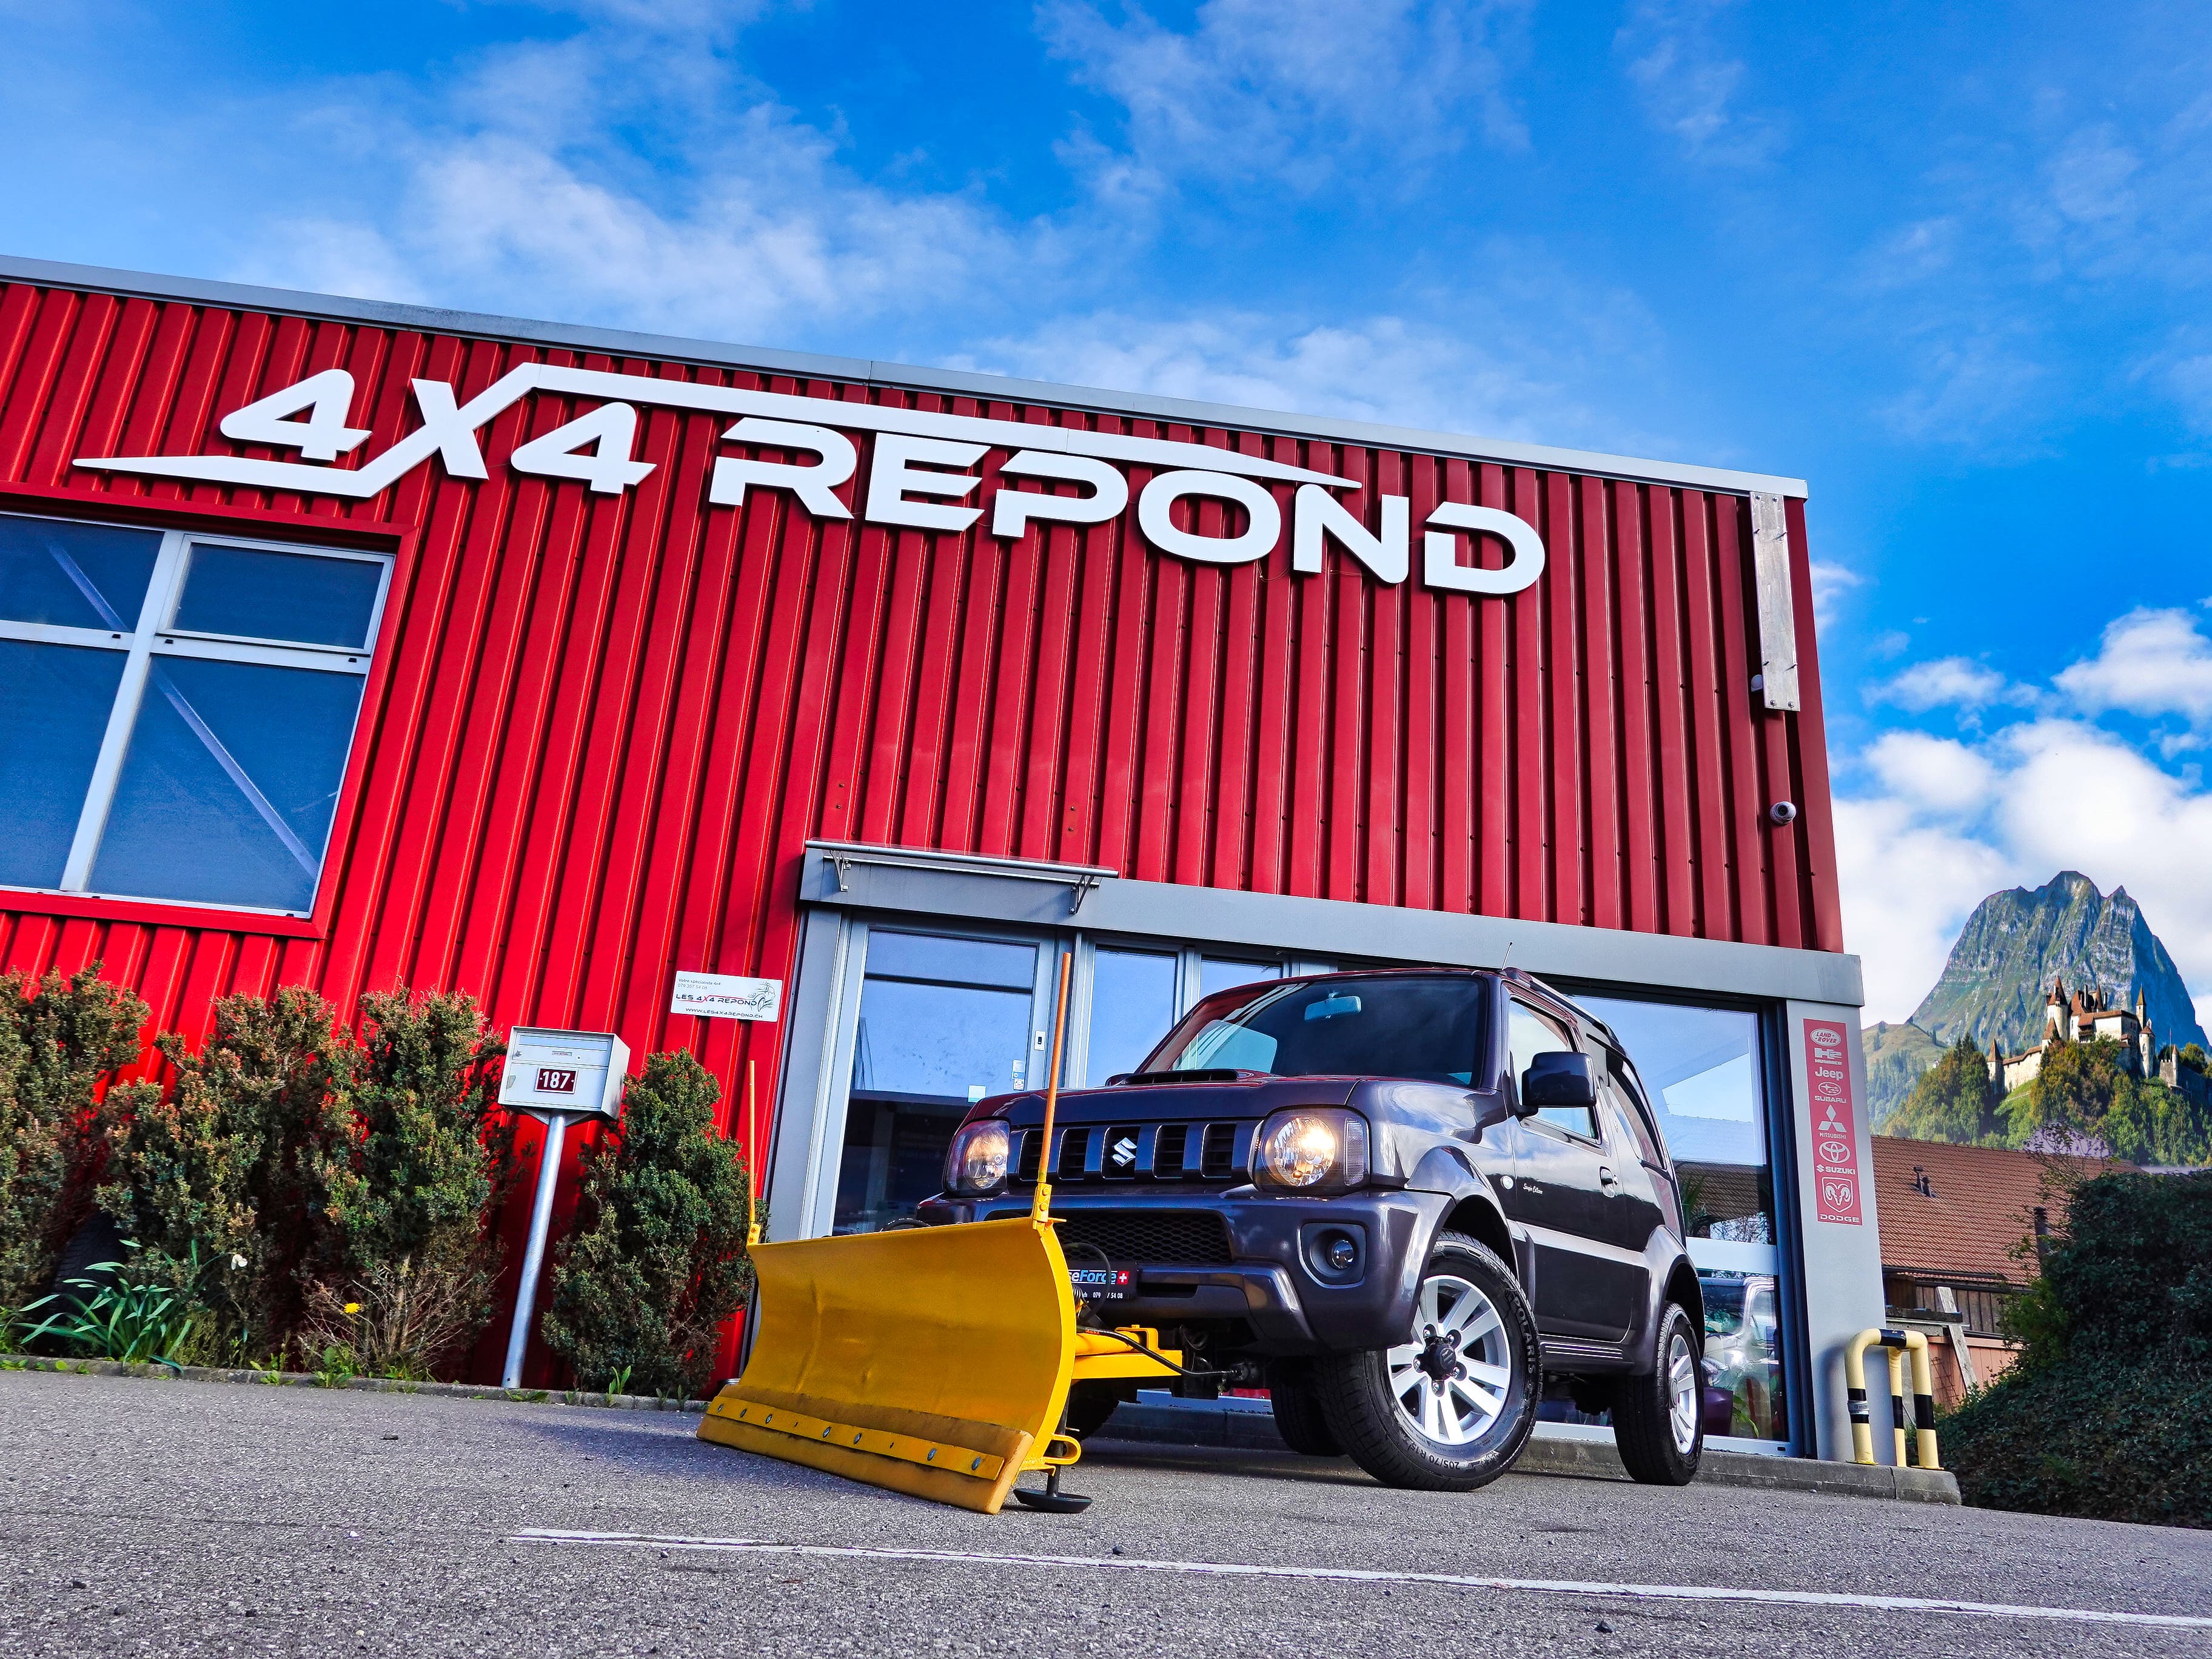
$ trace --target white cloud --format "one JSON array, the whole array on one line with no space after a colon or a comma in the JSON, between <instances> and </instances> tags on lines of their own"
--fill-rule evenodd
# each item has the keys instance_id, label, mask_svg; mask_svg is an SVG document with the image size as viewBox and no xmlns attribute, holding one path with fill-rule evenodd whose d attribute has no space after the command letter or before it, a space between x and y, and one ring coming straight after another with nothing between
<instances>
[{"instance_id":1,"label":"white cloud","mask_svg":"<svg viewBox=\"0 0 2212 1659\"><path fill-rule=\"evenodd\" d=\"M1915 806L1940 813L1972 815L1990 804L1996 775L1990 762L1962 742L1910 732L1884 733L1867 751L1864 760L1891 793Z\"/></svg>"},{"instance_id":2,"label":"white cloud","mask_svg":"<svg viewBox=\"0 0 2212 1659\"><path fill-rule=\"evenodd\" d=\"M1507 59L1514 54L1523 3L1501 0L1204 0L1187 32L1165 26L1133 4L1121 9L1119 21L1076 0L1049 0L1039 9L1039 26L1054 52L1073 63L1079 78L1124 106L1129 148L1125 158L1092 144L1081 147L1118 189L1150 189L1172 175L1274 176L1304 190L1317 189L1340 171L1351 151L1382 152L1396 161L1427 159L1458 149L1471 125L1497 146L1521 148L1527 135L1505 91Z\"/></svg>"},{"instance_id":3,"label":"white cloud","mask_svg":"<svg viewBox=\"0 0 2212 1659\"><path fill-rule=\"evenodd\" d=\"M1862 957L1868 1020L1908 1018L1938 977L1959 929L1980 898L2015 879L2005 854L1980 839L1954 828L1924 822L1905 799L1839 799L1835 806L1838 878L1844 908L1845 946Z\"/></svg>"},{"instance_id":4,"label":"white cloud","mask_svg":"<svg viewBox=\"0 0 2212 1659\"><path fill-rule=\"evenodd\" d=\"M2055 678L2057 687L2084 709L2094 714L2117 710L2139 715L2180 714L2198 724L2212 722L2212 645L2191 614L2181 610L2142 608L2119 618L2105 629L2098 654L2069 665Z\"/></svg>"},{"instance_id":5,"label":"white cloud","mask_svg":"<svg viewBox=\"0 0 2212 1659\"><path fill-rule=\"evenodd\" d=\"M1825 633L1836 621L1836 611L1844 595L1864 582L1865 578L1844 565L1814 559L1810 564L1812 594L1816 629Z\"/></svg>"},{"instance_id":6,"label":"white cloud","mask_svg":"<svg viewBox=\"0 0 2212 1659\"><path fill-rule=\"evenodd\" d=\"M1692 160L1744 166L1765 161L1780 147L1783 130L1769 114L1743 108L1738 99L1747 66L1718 43L1717 21L1732 0L1642 0L1615 36L1615 52L1628 59L1626 71L1653 125L1673 137Z\"/></svg>"},{"instance_id":7,"label":"white cloud","mask_svg":"<svg viewBox=\"0 0 2212 1659\"><path fill-rule=\"evenodd\" d=\"M2051 203L2064 218L2077 224L2108 225L2128 222L2136 216L2136 199L2129 182L2142 167L2140 157L2118 140L2114 129L2107 124L2075 132L2052 159L2048 167Z\"/></svg>"},{"instance_id":8,"label":"white cloud","mask_svg":"<svg viewBox=\"0 0 2212 1659\"><path fill-rule=\"evenodd\" d=\"M2082 871L2106 893L2124 885L2173 956L2202 1012L2212 1013L2212 869L2203 854L2212 844L2212 794L2193 778L2165 771L2141 750L2086 722L2045 717L2014 724L1974 747L1905 732L1885 735L1861 757L1877 788L1837 802L1838 862L1845 910L1845 944L1864 959L1870 1018L1905 1018L1934 982L1960 926L1982 896L2008 884L2040 885L2062 868Z\"/></svg>"},{"instance_id":9,"label":"white cloud","mask_svg":"<svg viewBox=\"0 0 2212 1659\"><path fill-rule=\"evenodd\" d=\"M489 52L428 92L402 92L379 80L334 83L303 121L302 141L379 157L382 193L362 192L356 214L278 221L234 272L249 279L390 297L431 295L534 315L744 339L797 333L826 320L930 313L1034 277L1057 258L1049 226L1013 225L966 191L895 188L860 177L841 164L835 139L777 106L726 50L747 8L603 0L574 38Z\"/></svg>"},{"instance_id":10,"label":"white cloud","mask_svg":"<svg viewBox=\"0 0 2212 1659\"><path fill-rule=\"evenodd\" d=\"M2007 695L2008 684L2002 674L1971 659L1954 656L1914 665L1885 684L1873 688L1868 694L1870 701L1892 703L1917 713L1944 706L1973 709L1996 702Z\"/></svg>"},{"instance_id":11,"label":"white cloud","mask_svg":"<svg viewBox=\"0 0 2212 1659\"><path fill-rule=\"evenodd\" d=\"M1534 247L1499 245L1486 249L1486 262L1502 275L1481 294L1444 296L1425 315L1374 314L1330 324L1236 309L1164 315L1112 310L1059 317L1021 335L983 341L955 366L1071 383L1254 407L1635 453L1666 453L1680 446L1680 432L1660 434L1631 425L1619 411L1584 401L1578 391L1601 367L1614 389L1662 378L1650 344L1657 331L1633 295L1583 286L1547 264Z\"/></svg>"}]
</instances>

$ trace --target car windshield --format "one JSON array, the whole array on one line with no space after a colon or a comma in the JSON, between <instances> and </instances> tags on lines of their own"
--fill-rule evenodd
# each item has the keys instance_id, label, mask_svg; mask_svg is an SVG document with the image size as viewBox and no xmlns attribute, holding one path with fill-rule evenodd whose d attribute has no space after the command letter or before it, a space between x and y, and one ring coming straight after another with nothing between
<instances>
[{"instance_id":1,"label":"car windshield","mask_svg":"<svg viewBox=\"0 0 2212 1659\"><path fill-rule=\"evenodd\" d=\"M1383 1076L1469 1086L1475 1083L1485 1038L1486 981L1459 975L1382 975L1353 978L1257 983L1220 993L1200 1002L1150 1055L1141 1069L1146 1073L1237 1069L1281 1076Z\"/></svg>"}]
</instances>

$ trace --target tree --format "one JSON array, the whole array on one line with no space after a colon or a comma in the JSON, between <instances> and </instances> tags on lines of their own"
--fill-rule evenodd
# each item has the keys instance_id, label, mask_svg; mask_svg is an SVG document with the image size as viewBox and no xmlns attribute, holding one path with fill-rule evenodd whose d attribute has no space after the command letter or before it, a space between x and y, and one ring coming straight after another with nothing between
<instances>
[{"instance_id":1,"label":"tree","mask_svg":"<svg viewBox=\"0 0 2212 1659\"><path fill-rule=\"evenodd\" d=\"M240 994L216 1000L211 1036L198 1055L173 1032L157 1036L156 1046L176 1075L167 1092L150 1085L111 1090L101 1111L107 1157L100 1203L140 1248L133 1271L188 1291L212 1313L217 1345L244 1344L249 1357L277 1347L297 1320L301 1280L328 1266L334 1244L327 1213L329 1165L349 1140L347 1099L358 1061L351 1036L337 1030L333 1006L311 989L285 986L271 1000Z\"/></svg>"},{"instance_id":2,"label":"tree","mask_svg":"<svg viewBox=\"0 0 2212 1659\"><path fill-rule=\"evenodd\" d=\"M489 1317L501 1252L485 1222L513 1183L513 1120L497 1106L498 1060L503 1052L472 998L459 993L410 996L396 990L362 997L362 1050L349 1099L350 1125L347 1143L323 1166L334 1237L331 1273L310 1288L306 1343L313 1358L339 1348L347 1362L386 1375L426 1376L459 1353Z\"/></svg>"},{"instance_id":3,"label":"tree","mask_svg":"<svg viewBox=\"0 0 2212 1659\"><path fill-rule=\"evenodd\" d=\"M744 1246L750 1208L747 1174L738 1149L715 1133L713 1109L719 1095L714 1078L689 1052L654 1054L625 1090L621 1119L586 1155L574 1226L556 1259L552 1302L543 1327L549 1346L568 1358L580 1382L598 1389L624 1371L635 1390L692 1396L707 1380L718 1333L741 1304L751 1278Z\"/></svg>"},{"instance_id":4,"label":"tree","mask_svg":"<svg viewBox=\"0 0 2212 1659\"><path fill-rule=\"evenodd\" d=\"M2111 1174L2082 1182L2060 1181L2065 1217L2057 1232L2045 1241L2040 1279L2008 1309L2007 1329L2023 1343L2019 1362L1993 1386L1972 1394L1942 1425L1944 1461L1956 1470L1968 1504L2165 1525L2212 1526L2212 1175L2171 1176Z\"/></svg>"},{"instance_id":5,"label":"tree","mask_svg":"<svg viewBox=\"0 0 2212 1659\"><path fill-rule=\"evenodd\" d=\"M95 1144L91 1125L100 1079L141 1058L140 1033L149 1015L146 1004L129 990L102 981L97 961L70 976L53 970L40 979L15 971L0 976L0 1310L17 1309L47 1291L67 1233L81 1212L87 1155Z\"/></svg>"},{"instance_id":6,"label":"tree","mask_svg":"<svg viewBox=\"0 0 2212 1659\"><path fill-rule=\"evenodd\" d=\"M1912 1139L1962 1145L1995 1145L2002 1138L1998 1085L1990 1077L1986 1054L1977 1049L1970 1037L1963 1037L1917 1079L1906 1099L1884 1127L1886 1133Z\"/></svg>"},{"instance_id":7,"label":"tree","mask_svg":"<svg viewBox=\"0 0 2212 1659\"><path fill-rule=\"evenodd\" d=\"M2147 1164L2196 1164L2212 1160L2212 1113L2154 1078L2137 1078L2128 1070L2122 1045L2102 1038L2051 1044L2039 1075L2004 1102L2005 1145L2055 1151L2085 1151Z\"/></svg>"}]
</instances>

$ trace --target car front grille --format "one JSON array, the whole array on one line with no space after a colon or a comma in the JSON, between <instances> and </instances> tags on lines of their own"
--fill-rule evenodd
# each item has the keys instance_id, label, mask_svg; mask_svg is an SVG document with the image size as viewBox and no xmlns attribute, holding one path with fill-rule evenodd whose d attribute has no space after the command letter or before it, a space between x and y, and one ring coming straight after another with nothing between
<instances>
[{"instance_id":1,"label":"car front grille","mask_svg":"<svg viewBox=\"0 0 2212 1659\"><path fill-rule=\"evenodd\" d=\"M1248 1179L1252 1138L1256 1126L1250 1121L1217 1121L1147 1125L1069 1126L1056 1130L1057 1151L1051 1165L1050 1179L1060 1185L1132 1181L1228 1186ZM1036 1181L1042 1151L1041 1129L1021 1130L1012 1178L1014 1185L1027 1186Z\"/></svg>"},{"instance_id":2,"label":"car front grille","mask_svg":"<svg viewBox=\"0 0 2212 1659\"><path fill-rule=\"evenodd\" d=\"M1071 1262L1079 1262L1096 1249L1115 1264L1169 1264L1189 1266L1227 1266L1233 1259L1226 1224L1219 1215L1206 1212L1070 1209L1055 1212L1062 1246Z\"/></svg>"}]
</instances>

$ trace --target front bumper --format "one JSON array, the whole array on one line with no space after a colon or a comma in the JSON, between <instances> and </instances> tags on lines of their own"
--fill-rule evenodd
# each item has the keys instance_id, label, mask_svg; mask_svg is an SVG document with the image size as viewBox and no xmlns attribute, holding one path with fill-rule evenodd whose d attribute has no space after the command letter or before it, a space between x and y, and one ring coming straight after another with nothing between
<instances>
[{"instance_id":1,"label":"front bumper","mask_svg":"<svg viewBox=\"0 0 2212 1659\"><path fill-rule=\"evenodd\" d=\"M1116 1261L1137 1275L1131 1296L1100 1310L1115 1323L1141 1323L1166 1329L1186 1323L1243 1322L1250 1328L1259 1357L1283 1358L1384 1347L1404 1341L1410 1331L1422 1264L1451 1200L1445 1194L1410 1191L1369 1191L1325 1198L1264 1195L1248 1187L1221 1193L1121 1191L1094 1194L1054 1191L1054 1213L1202 1211L1220 1216L1229 1231L1231 1262ZM932 1224L950 1224L1027 1212L1026 1197L1004 1194L981 1200L931 1199L919 1206L920 1217ZM1340 1238L1352 1240L1354 1263L1348 1270L1331 1261L1329 1249Z\"/></svg>"}]
</instances>

